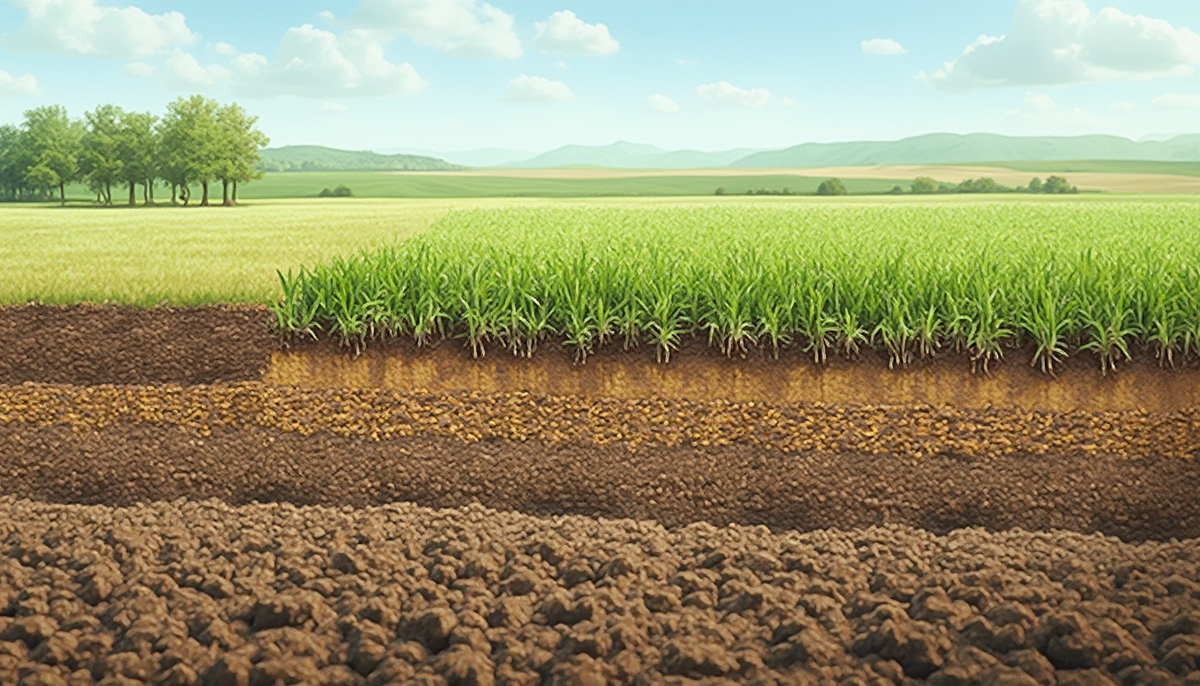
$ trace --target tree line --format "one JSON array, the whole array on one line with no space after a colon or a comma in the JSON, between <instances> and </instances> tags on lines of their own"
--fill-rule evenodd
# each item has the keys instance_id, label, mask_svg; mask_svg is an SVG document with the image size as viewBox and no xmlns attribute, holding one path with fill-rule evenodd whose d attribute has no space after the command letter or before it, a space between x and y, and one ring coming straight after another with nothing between
<instances>
[{"instance_id":1,"label":"tree line","mask_svg":"<svg viewBox=\"0 0 1200 686\"><path fill-rule=\"evenodd\" d=\"M257 127L258 117L249 115L236 103L225 105L197 95L172 101L161 118L147 112L131 112L114 105L101 105L80 119L71 119L63 106L47 106L25 111L22 125L0 125L0 199L12 201L57 199L66 205L66 186L84 181L101 205L113 205L113 189L128 188L128 205L136 205L139 185L144 204L153 204L156 184L171 188L171 204L190 204L192 184L199 184L202 194L200 205L210 206L210 184L221 182L223 206L236 205L238 186L262 177L262 172L256 169L260 150L270 141Z\"/></svg>"}]
</instances>

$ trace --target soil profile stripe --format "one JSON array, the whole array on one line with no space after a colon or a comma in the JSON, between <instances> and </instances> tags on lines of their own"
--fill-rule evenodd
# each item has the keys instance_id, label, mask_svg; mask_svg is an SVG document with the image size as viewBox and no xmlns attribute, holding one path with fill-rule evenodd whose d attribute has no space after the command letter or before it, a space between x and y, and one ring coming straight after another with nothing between
<instances>
[{"instance_id":1,"label":"soil profile stripe","mask_svg":"<svg viewBox=\"0 0 1200 686\"><path fill-rule=\"evenodd\" d=\"M1056 411L1127 411L1170 412L1200 407L1200 366L1161 367L1151 358L1140 359L1102 375L1092 360L1079 359L1063 365L1054 378L1028 365L1026 351L1012 351L1010 360L973 372L967 356L952 356L902 369L889 369L886 360L872 352L856 360L835 359L819 365L794 351L778 360L767 354L731 359L697 345L672 356L670 363L657 363L652 350L608 351L577 365L570 353L546 344L531 358L517 357L501 349L475 360L456 343L448 342L429 349L406 344L376 345L357 355L332 345L309 345L274 352L263 380L274 384L321 388L378 388L440 392L480 391L488 393L524 391L542 394L626 399L659 398L748 402L884 405L943 405L966 409L998 407Z\"/></svg>"},{"instance_id":2,"label":"soil profile stripe","mask_svg":"<svg viewBox=\"0 0 1200 686\"><path fill-rule=\"evenodd\" d=\"M227 428L259 427L310 435L320 432L378 440L425 435L448 437L469 443L484 440L535 441L549 444L695 446L745 445L787 452L851 452L874 455L989 457L1020 454L1192 459L1200 450L1200 413L1193 411L1157 414L1141 412L1039 412L1010 409L969 410L926 406L829 406L809 404L776 405L759 402L600 399L546 396L523 393L404 393L390 390L312 389L245 383L226 386L78 386L44 385L0 386L0 424L43 426L62 425L86 431L125 423L176 426L206 432Z\"/></svg>"},{"instance_id":3,"label":"soil profile stripe","mask_svg":"<svg viewBox=\"0 0 1200 686\"><path fill-rule=\"evenodd\" d=\"M744 444L713 446L594 445L493 439L470 443L433 433L382 440L320 432L309 435L262 427L225 427L206 432L173 425L121 424L84 431L62 424L40 426L0 425L0 495L57 503L128 505L145 502L216 498L235 505L259 502L361 507L405 501L436 508L473 504L531 514L655 520L672 527L693 523L764 525L780 530L848 529L883 524L901 524L940 533L968 527L1098 532L1128 540L1200 538L1200 501L1194 497L1194 484L1200 481L1200 462L1159 457L1132 461L1110 456L1013 455L988 458L875 456L858 453L786 453Z\"/></svg>"}]
</instances>

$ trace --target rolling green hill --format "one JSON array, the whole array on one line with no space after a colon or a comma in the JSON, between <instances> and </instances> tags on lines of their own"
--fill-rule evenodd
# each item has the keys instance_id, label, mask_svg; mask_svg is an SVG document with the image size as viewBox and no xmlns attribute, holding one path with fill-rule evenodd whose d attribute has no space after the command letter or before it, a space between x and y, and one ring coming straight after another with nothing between
<instances>
[{"instance_id":1,"label":"rolling green hill","mask_svg":"<svg viewBox=\"0 0 1200 686\"><path fill-rule=\"evenodd\" d=\"M571 145L562 147L521 162L511 163L505 166L515 168L601 167L627 169L673 169L725 167L757 151L746 148L715 152L706 152L690 150L668 151L653 145L636 144L622 141L607 146L593 146Z\"/></svg>"},{"instance_id":2,"label":"rolling green hill","mask_svg":"<svg viewBox=\"0 0 1200 686\"><path fill-rule=\"evenodd\" d=\"M972 164L984 162L1083 160L1137 160L1200 161L1200 135L1181 136L1165 141L1135 142L1122 137L1097 135L1070 137L1011 137L992 134L931 134L888 142L807 143L782 150L751 154L728 165L737 168L777 168L933 164Z\"/></svg>"},{"instance_id":3,"label":"rolling green hill","mask_svg":"<svg viewBox=\"0 0 1200 686\"><path fill-rule=\"evenodd\" d=\"M369 151L349 151L319 146L300 145L265 149L261 151L260 169L267 172L311 171L437 171L458 170L466 168L437 158L413 155L384 155Z\"/></svg>"}]
</instances>

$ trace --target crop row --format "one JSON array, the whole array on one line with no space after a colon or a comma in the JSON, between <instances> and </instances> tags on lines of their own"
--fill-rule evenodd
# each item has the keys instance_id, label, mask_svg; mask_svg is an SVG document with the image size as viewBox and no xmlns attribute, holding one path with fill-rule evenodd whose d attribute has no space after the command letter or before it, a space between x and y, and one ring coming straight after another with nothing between
<instances>
[{"instance_id":1,"label":"crop row","mask_svg":"<svg viewBox=\"0 0 1200 686\"><path fill-rule=\"evenodd\" d=\"M617 340L625 346L651 343L665 362L684 336L699 334L729 355L756 345L772 351L799 345L819 363L834 354L854 355L867 346L885 349L896 366L946 350L969 353L983 368L1013 347L1029 343L1037 348L1032 362L1048 372L1067 355L1093 350L1108 369L1144 346L1168 364L1200 352L1200 213L1195 203L1064 201L850 205L561 206L454 212L417 237L281 276L285 296L272 307L282 332L330 335L357 346L378 338L411 336L421 343L448 336L461 337L480 356L491 342L528 356L547 338L560 337L582 360L598 346Z\"/></svg>"}]
</instances>

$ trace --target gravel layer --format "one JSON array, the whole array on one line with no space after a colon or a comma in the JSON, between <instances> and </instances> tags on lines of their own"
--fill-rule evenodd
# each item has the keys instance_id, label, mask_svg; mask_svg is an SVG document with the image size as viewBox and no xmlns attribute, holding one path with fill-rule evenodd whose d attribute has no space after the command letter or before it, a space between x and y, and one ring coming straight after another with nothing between
<instances>
[{"instance_id":1,"label":"gravel layer","mask_svg":"<svg viewBox=\"0 0 1200 686\"><path fill-rule=\"evenodd\" d=\"M777 534L764 529L698 524L672 530L647 522L566 517L544 519L483 509L429 510L406 504L364 509L259 505L236 508L216 502L181 501L125 508L48 505L4 497L0 499L0 684L129 684L538 684L675 683L932 684L1199 684L1200 680L1200 540L1132 545L1108 538L1062 533L957 531L945 537L901 527Z\"/></svg>"}]
</instances>

